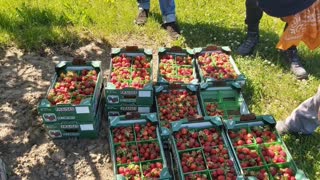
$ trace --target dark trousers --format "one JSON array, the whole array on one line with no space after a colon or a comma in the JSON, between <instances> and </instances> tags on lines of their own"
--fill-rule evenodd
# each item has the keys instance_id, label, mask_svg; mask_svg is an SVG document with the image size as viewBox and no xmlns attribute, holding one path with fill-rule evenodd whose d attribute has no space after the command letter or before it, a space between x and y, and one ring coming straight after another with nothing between
<instances>
[{"instance_id":1,"label":"dark trousers","mask_svg":"<svg viewBox=\"0 0 320 180\"><path fill-rule=\"evenodd\" d=\"M259 31L259 27L260 19L262 18L263 12L258 6L257 1L258 0L246 0L246 16L245 23L247 24L248 30L248 31L253 32L257 32Z\"/></svg>"},{"instance_id":2,"label":"dark trousers","mask_svg":"<svg viewBox=\"0 0 320 180\"><path fill-rule=\"evenodd\" d=\"M263 15L263 11L259 8L257 0L246 0L246 16L245 23L247 24L247 28L248 32L259 32L259 24L261 19ZM296 49L295 45L288 49ZM284 30L285 28L286 30L287 25L286 23Z\"/></svg>"}]
</instances>

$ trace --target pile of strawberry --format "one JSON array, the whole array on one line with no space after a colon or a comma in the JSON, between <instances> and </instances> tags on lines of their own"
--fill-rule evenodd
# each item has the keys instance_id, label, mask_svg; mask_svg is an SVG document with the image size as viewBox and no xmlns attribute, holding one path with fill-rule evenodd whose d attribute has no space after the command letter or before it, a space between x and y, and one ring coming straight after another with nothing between
<instances>
[{"instance_id":1,"label":"pile of strawberry","mask_svg":"<svg viewBox=\"0 0 320 180\"><path fill-rule=\"evenodd\" d=\"M111 84L112 82L116 87L118 89L126 88L128 87L132 87L138 89L142 89L145 85L151 81L150 73L151 71L151 67L150 63L146 58L145 56L141 56L129 57L124 54L121 54L123 55L113 57L112 60L112 70L110 80Z\"/></svg>"},{"instance_id":2,"label":"pile of strawberry","mask_svg":"<svg viewBox=\"0 0 320 180\"><path fill-rule=\"evenodd\" d=\"M238 76L229 60L229 55L225 54L225 53L216 51L218 52L206 53L198 57L198 61L202 75L206 78L213 78L217 80L219 80L236 79Z\"/></svg>"},{"instance_id":3,"label":"pile of strawberry","mask_svg":"<svg viewBox=\"0 0 320 180\"><path fill-rule=\"evenodd\" d=\"M160 93L157 97L158 107L159 107L160 119L162 121L170 122L179 120L185 118L191 117L195 117L200 114L199 113L197 109L198 101L198 99L196 95L186 90L171 90L168 92L169 93L165 92Z\"/></svg>"},{"instance_id":4,"label":"pile of strawberry","mask_svg":"<svg viewBox=\"0 0 320 180\"><path fill-rule=\"evenodd\" d=\"M213 102L209 102L211 103L207 103L205 108L208 115L211 116L224 116L224 111L218 108L218 104Z\"/></svg>"},{"instance_id":5,"label":"pile of strawberry","mask_svg":"<svg viewBox=\"0 0 320 180\"><path fill-rule=\"evenodd\" d=\"M123 175L127 179L134 180L142 178L152 179L153 178L159 178L163 167L161 156L160 146L157 140L156 126L149 122L145 125L137 124L132 125L134 126L123 127L119 127L112 129L113 138L115 149L116 163L118 167L117 169L119 174ZM140 172L140 168L139 164L141 164L142 172Z\"/></svg>"},{"instance_id":6,"label":"pile of strawberry","mask_svg":"<svg viewBox=\"0 0 320 180\"><path fill-rule=\"evenodd\" d=\"M169 82L171 83L176 82L189 83L194 79L192 61L192 57L188 56L181 56L165 55L160 59L159 68L160 75Z\"/></svg>"},{"instance_id":7,"label":"pile of strawberry","mask_svg":"<svg viewBox=\"0 0 320 180\"><path fill-rule=\"evenodd\" d=\"M65 73L60 73L58 78L54 85L54 86L49 92L47 97L49 101L52 105L61 104L69 104L76 105L80 104L81 100L89 96L93 95L95 89L97 78L97 72L94 70L82 70L80 74L74 71L68 71Z\"/></svg>"},{"instance_id":8,"label":"pile of strawberry","mask_svg":"<svg viewBox=\"0 0 320 180\"><path fill-rule=\"evenodd\" d=\"M233 162L230 158L228 150L225 146L221 131L216 128L194 129L181 128L181 129L173 134L176 143L176 147L178 151L180 157L182 170L186 179L206 179L206 178L210 179L210 174L213 179L229 179L233 180L237 177ZM198 171L203 171L205 170L209 170L211 174L196 173L192 173Z\"/></svg>"}]
</instances>

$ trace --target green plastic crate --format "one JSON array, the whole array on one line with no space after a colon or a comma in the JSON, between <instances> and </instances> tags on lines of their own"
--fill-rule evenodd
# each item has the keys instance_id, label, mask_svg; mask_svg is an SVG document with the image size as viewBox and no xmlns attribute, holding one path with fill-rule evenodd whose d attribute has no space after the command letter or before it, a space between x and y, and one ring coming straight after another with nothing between
<instances>
[{"instance_id":1,"label":"green plastic crate","mask_svg":"<svg viewBox=\"0 0 320 180\"><path fill-rule=\"evenodd\" d=\"M170 122L166 120L161 119L161 107L165 108L165 106L160 106L160 105L157 98L158 98L160 94L165 93L163 94L171 93L169 92L174 90L178 91L186 91L192 94L192 95L196 95L197 99L197 104L196 108L195 108L197 112L196 114L198 114L197 117L186 117L180 118L180 116L174 121L185 120L197 120L201 121L203 118L201 108L199 101L199 99L198 86L190 85L162 85L160 86L155 86L155 97L157 112L159 117L158 117L160 124L161 127L169 128L170 126ZM171 111L173 110L168 109L173 116L175 114Z\"/></svg>"},{"instance_id":2,"label":"green plastic crate","mask_svg":"<svg viewBox=\"0 0 320 180\"><path fill-rule=\"evenodd\" d=\"M112 62L111 60L110 67L110 74L105 86L106 102L107 106L112 105L118 105L127 104L131 103L137 105L152 105L153 103L153 81L152 83L153 76L152 67L153 69L152 60L152 50L148 49L140 49L136 47L129 47L125 48L112 48L111 56L112 58L123 54L129 57L144 56L150 61L150 67L149 71L150 75L150 82L145 85L142 89L136 89L132 87L125 88L121 89L117 89L115 85L114 84L110 82L111 75L113 68ZM132 65L130 68L130 74L132 71ZM130 84L131 80L129 80Z\"/></svg>"},{"instance_id":3,"label":"green plastic crate","mask_svg":"<svg viewBox=\"0 0 320 180\"><path fill-rule=\"evenodd\" d=\"M103 104L104 103L100 102L100 105L96 114L95 119L94 121L66 121L58 122L47 124L45 124L45 127L50 138L57 139L78 138L83 139L90 138L88 139L93 139L98 138L101 121L102 116Z\"/></svg>"},{"instance_id":4,"label":"green plastic crate","mask_svg":"<svg viewBox=\"0 0 320 180\"><path fill-rule=\"evenodd\" d=\"M146 143L155 142L159 145L160 149L160 153L161 159L153 160L148 160L141 162L133 163L136 164L140 167L140 172L142 179L149 179L143 176L143 166L147 164L148 163L158 162L162 162L163 168L160 174L160 178L159 179L167 180L172 179L172 177L169 172L169 170L167 166L165 155L163 150L161 138L159 129L157 125L158 125L157 118L156 114L146 114L139 117L141 118L135 119L129 119L124 116L113 116L109 117L110 125L109 138L110 144L110 148L113 164L113 168L116 179L123 180L125 179L125 177L118 173L118 167L125 166L127 166L131 163L127 164L121 164L121 165L116 163L116 158L115 147L116 147L122 144L120 142L116 143L114 141L113 131L116 128L125 127L131 129L129 133L134 135L134 139L132 140L130 139L124 143L128 144L129 143L138 145L140 143ZM139 124L145 126L148 122L152 123L156 128L156 138L151 139L147 140L138 140L136 139L141 136L139 136L134 129L134 124ZM139 134L142 133L144 132L139 131ZM139 155L139 161L141 158L139 153Z\"/></svg>"},{"instance_id":5,"label":"green plastic crate","mask_svg":"<svg viewBox=\"0 0 320 180\"><path fill-rule=\"evenodd\" d=\"M105 111L108 116L117 116L124 115L128 112L136 112L144 114L147 113L151 113L153 110L153 106L143 105L134 105L131 104L127 105L114 105L110 106L110 105L105 107Z\"/></svg>"},{"instance_id":6,"label":"green plastic crate","mask_svg":"<svg viewBox=\"0 0 320 180\"><path fill-rule=\"evenodd\" d=\"M230 86L241 87L245 84L246 77L240 72L235 62L230 54L231 53L231 49L227 46L223 46L219 47L219 46L210 45L204 48L194 48L194 50L198 72L200 77L200 85L201 89L205 89L208 87L226 86ZM213 52L221 52L226 54L229 55L229 60L234 70L237 75L237 79L224 79L206 78L203 74L200 65L198 61L198 57L206 53L211 53Z\"/></svg>"},{"instance_id":7,"label":"green plastic crate","mask_svg":"<svg viewBox=\"0 0 320 180\"><path fill-rule=\"evenodd\" d=\"M210 116L210 115L206 109L207 105L209 104L213 104L217 105L217 109L223 111L223 117L222 115L223 120L230 120L230 119L239 121L242 114L249 114L249 112L248 108L240 91L240 89L236 89L229 87L218 87L216 88L209 88L205 90L201 90L200 93L200 101L204 116Z\"/></svg>"},{"instance_id":8,"label":"green plastic crate","mask_svg":"<svg viewBox=\"0 0 320 180\"><path fill-rule=\"evenodd\" d=\"M158 85L179 84L190 84L197 85L199 82L196 71L195 64L194 54L192 49L183 49L179 47L166 48L162 47L158 49L158 58L159 56L158 62L159 66L158 70L157 83ZM169 55L173 56L174 60L172 63L168 64L168 68L172 68L172 77L170 78L174 78L177 79L170 82L168 81L164 75L161 75L160 66L161 60L165 55ZM194 79L189 82L185 82L181 80L184 76L180 75L179 75L178 71L183 68L186 68L192 70L192 75L191 75ZM177 64L177 60L176 62L177 57L191 57L192 59L191 63L183 65L181 65Z\"/></svg>"},{"instance_id":9,"label":"green plastic crate","mask_svg":"<svg viewBox=\"0 0 320 180\"><path fill-rule=\"evenodd\" d=\"M275 130L276 120L272 116L268 115L264 115L260 116L257 116L253 119L246 121L224 121L226 129L226 136L234 154L235 158L239 160L236 162L241 163L238 157L236 152L236 148L240 147L244 147L253 148L257 150L263 162L263 166L268 168L271 166L284 166L290 164L290 167L292 167L296 173L296 179L301 180L307 179L307 178L302 170L298 169L289 151L278 132ZM286 154L286 158L284 163L277 163L269 162L271 163L266 162L265 158L262 153L262 149L264 146L269 147L274 145L280 145ZM252 138L251 144L239 144L232 140L230 132L237 132L242 131L243 128L245 132L252 134ZM256 138L264 136L260 135L259 127L262 130L267 128L267 131L272 131L273 137L265 140L259 141ZM239 164L242 174L244 173L244 169ZM272 180L275 179L269 174L270 178ZM249 177L249 179L256 179L253 177ZM238 136L232 135L236 138Z\"/></svg>"},{"instance_id":10,"label":"green plastic crate","mask_svg":"<svg viewBox=\"0 0 320 180\"><path fill-rule=\"evenodd\" d=\"M80 71L85 69L88 70L96 70L98 72L96 85L93 96L89 96L81 101L80 105L64 104L53 105L46 99L41 99L38 105L38 112L42 117L44 124L53 123L60 121L65 121L65 120L69 121L73 120L82 121L94 121L95 116L103 83L103 79L101 69L101 61L94 61L88 62L84 65L74 65L73 66L71 62L63 61L56 65L56 72L47 93L46 97L51 89L52 89L59 76L60 72L73 71Z\"/></svg>"},{"instance_id":11,"label":"green plastic crate","mask_svg":"<svg viewBox=\"0 0 320 180\"><path fill-rule=\"evenodd\" d=\"M183 128L187 129L191 132L198 132L205 129L215 128L219 134L222 138L223 147L228 151L229 158L233 163L233 167L236 173L237 179L243 179L240 169L238 166L239 163L236 162L236 158L235 160L227 139L225 135L222 122L220 118L218 117L208 117L210 118L206 121L202 122L197 122L187 123L182 121L176 122L171 123L172 130L173 134L171 135L170 142L172 147L175 163L177 167L178 171L178 179L184 180L186 175L196 173L205 174L210 178L208 179L212 179L210 172L217 168L211 169L208 168L207 159L205 158L204 159L206 169L198 171L188 172L184 173L181 164L182 162L180 157L182 153L192 151L200 151L202 154L204 158L205 156L206 158L205 153L204 147L201 143L200 134L197 138L200 143L200 147L196 147L182 150L178 150L175 134ZM218 147L218 145L213 147L209 146L213 149L214 147ZM228 167L224 167L224 169L226 168Z\"/></svg>"}]
</instances>

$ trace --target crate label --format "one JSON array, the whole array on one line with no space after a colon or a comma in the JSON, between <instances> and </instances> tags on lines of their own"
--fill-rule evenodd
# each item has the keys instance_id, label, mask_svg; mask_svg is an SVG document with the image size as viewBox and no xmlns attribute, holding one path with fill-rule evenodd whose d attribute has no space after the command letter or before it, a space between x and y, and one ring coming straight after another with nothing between
<instances>
[{"instance_id":1,"label":"crate label","mask_svg":"<svg viewBox=\"0 0 320 180\"><path fill-rule=\"evenodd\" d=\"M70 112L75 111L75 108L73 107L56 107L56 111L59 112Z\"/></svg>"},{"instance_id":2,"label":"crate label","mask_svg":"<svg viewBox=\"0 0 320 180\"><path fill-rule=\"evenodd\" d=\"M81 131L90 131L94 130L93 124L82 124L81 126L80 124Z\"/></svg>"},{"instance_id":3,"label":"crate label","mask_svg":"<svg viewBox=\"0 0 320 180\"><path fill-rule=\"evenodd\" d=\"M126 106L128 107L120 107L120 110L123 111L137 111L137 107L133 106L129 107L131 106Z\"/></svg>"},{"instance_id":4,"label":"crate label","mask_svg":"<svg viewBox=\"0 0 320 180\"><path fill-rule=\"evenodd\" d=\"M151 91L139 91L139 97L151 97Z\"/></svg>"},{"instance_id":5,"label":"crate label","mask_svg":"<svg viewBox=\"0 0 320 180\"><path fill-rule=\"evenodd\" d=\"M53 122L57 121L57 118L55 114L53 113L44 113L42 117L43 117L44 121L49 122Z\"/></svg>"},{"instance_id":6,"label":"crate label","mask_svg":"<svg viewBox=\"0 0 320 180\"><path fill-rule=\"evenodd\" d=\"M76 113L79 114L85 114L90 113L89 108L87 107L76 107Z\"/></svg>"},{"instance_id":7,"label":"crate label","mask_svg":"<svg viewBox=\"0 0 320 180\"><path fill-rule=\"evenodd\" d=\"M137 93L137 91L121 91L120 94L123 95L136 95Z\"/></svg>"},{"instance_id":8,"label":"crate label","mask_svg":"<svg viewBox=\"0 0 320 180\"><path fill-rule=\"evenodd\" d=\"M63 133L63 136L80 136L80 133Z\"/></svg>"},{"instance_id":9,"label":"crate label","mask_svg":"<svg viewBox=\"0 0 320 180\"><path fill-rule=\"evenodd\" d=\"M120 102L131 103L137 102L136 101L136 99L121 99Z\"/></svg>"},{"instance_id":10,"label":"crate label","mask_svg":"<svg viewBox=\"0 0 320 180\"><path fill-rule=\"evenodd\" d=\"M107 98L108 103L111 104L115 104L119 103L120 100L118 99L120 99L118 95L108 95Z\"/></svg>"},{"instance_id":11,"label":"crate label","mask_svg":"<svg viewBox=\"0 0 320 180\"><path fill-rule=\"evenodd\" d=\"M77 118L74 116L60 116L56 119L61 120L74 120Z\"/></svg>"},{"instance_id":12,"label":"crate label","mask_svg":"<svg viewBox=\"0 0 320 180\"><path fill-rule=\"evenodd\" d=\"M143 113L149 113L150 111L150 107L138 107L138 112Z\"/></svg>"},{"instance_id":13,"label":"crate label","mask_svg":"<svg viewBox=\"0 0 320 180\"><path fill-rule=\"evenodd\" d=\"M71 125L61 125L61 129L78 129L79 127L79 125L75 125L69 124Z\"/></svg>"}]
</instances>

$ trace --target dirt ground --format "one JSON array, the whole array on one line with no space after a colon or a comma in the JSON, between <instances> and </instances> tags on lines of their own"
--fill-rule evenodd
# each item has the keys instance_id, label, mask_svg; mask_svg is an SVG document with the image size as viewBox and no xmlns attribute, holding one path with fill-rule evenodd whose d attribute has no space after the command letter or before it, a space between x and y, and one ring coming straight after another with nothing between
<instances>
[{"instance_id":1,"label":"dirt ground","mask_svg":"<svg viewBox=\"0 0 320 180\"><path fill-rule=\"evenodd\" d=\"M77 49L72 49L68 47L64 47L56 51L49 48L45 49L41 52L33 53L26 53L16 48L9 48L4 50L0 50L0 149L0 157L5 163L9 172L9 179L30 179L34 180L41 179L113 179L112 165L110 161L110 156L108 152L108 146L104 119L101 127L99 139L93 140L51 140L46 133L42 124L42 120L37 111L37 105L39 101L46 93L54 73L54 67L56 63L62 60L72 60L72 57L75 53L84 55L88 60L101 60L106 74L108 73L107 68L110 61L110 47L102 42L92 42Z\"/></svg>"},{"instance_id":2,"label":"dirt ground","mask_svg":"<svg viewBox=\"0 0 320 180\"><path fill-rule=\"evenodd\" d=\"M0 49L0 157L5 163L9 172L9 180L22 179L30 179L34 180L43 179L49 180L58 179L81 179L85 180L96 179L103 179L105 180L114 179L112 168L111 158L108 149L109 149L105 124L106 120L103 118L100 130L99 138L95 140L52 140L46 133L41 118L38 114L37 107L40 99L44 97L54 74L54 68L57 63L62 60L72 61L74 54L82 55L88 60L101 60L105 77L109 72L110 54L111 48L110 44L100 40L96 40L87 43L86 45L73 49L69 47L60 47L56 49L46 48L39 52L26 53L18 48L12 47L4 50ZM157 45L140 37L138 38L128 37L118 42L112 47L124 47L129 44L145 48L150 48L157 50ZM169 39L163 46L171 46ZM154 60L157 56L156 51L154 51Z\"/></svg>"}]
</instances>

